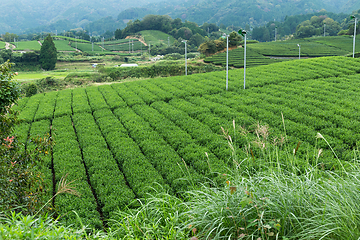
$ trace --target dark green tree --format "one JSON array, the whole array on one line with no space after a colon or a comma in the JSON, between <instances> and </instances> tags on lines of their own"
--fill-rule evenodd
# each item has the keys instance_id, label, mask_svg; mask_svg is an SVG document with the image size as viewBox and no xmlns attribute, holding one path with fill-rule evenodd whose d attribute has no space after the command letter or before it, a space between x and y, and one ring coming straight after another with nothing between
<instances>
[{"instance_id":1,"label":"dark green tree","mask_svg":"<svg viewBox=\"0 0 360 240\"><path fill-rule=\"evenodd\" d=\"M45 39L41 47L39 60L42 68L46 70L51 70L55 69L56 61L57 63L57 50L54 43L52 38L49 34Z\"/></svg>"}]
</instances>

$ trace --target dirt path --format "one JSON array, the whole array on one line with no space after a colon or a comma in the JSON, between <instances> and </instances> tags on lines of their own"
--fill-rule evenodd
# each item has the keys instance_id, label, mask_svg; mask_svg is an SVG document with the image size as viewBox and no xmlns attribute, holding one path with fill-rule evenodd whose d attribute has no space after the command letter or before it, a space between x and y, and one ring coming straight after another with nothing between
<instances>
[{"instance_id":1,"label":"dirt path","mask_svg":"<svg viewBox=\"0 0 360 240\"><path fill-rule=\"evenodd\" d=\"M5 48L6 50L10 49L14 49L17 47L7 42L5 42Z\"/></svg>"},{"instance_id":2,"label":"dirt path","mask_svg":"<svg viewBox=\"0 0 360 240\"><path fill-rule=\"evenodd\" d=\"M141 38L130 36L128 36L124 39L137 39L138 40L146 46L148 46L145 41Z\"/></svg>"}]
</instances>

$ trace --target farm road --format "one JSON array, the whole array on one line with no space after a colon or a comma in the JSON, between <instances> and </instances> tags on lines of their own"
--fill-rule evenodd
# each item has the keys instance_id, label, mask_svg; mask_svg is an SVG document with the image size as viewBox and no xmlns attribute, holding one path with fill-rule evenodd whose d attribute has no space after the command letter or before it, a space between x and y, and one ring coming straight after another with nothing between
<instances>
[{"instance_id":1,"label":"farm road","mask_svg":"<svg viewBox=\"0 0 360 240\"><path fill-rule=\"evenodd\" d=\"M5 48L6 50L10 49L14 49L17 48L13 45L7 42L5 42Z\"/></svg>"}]
</instances>

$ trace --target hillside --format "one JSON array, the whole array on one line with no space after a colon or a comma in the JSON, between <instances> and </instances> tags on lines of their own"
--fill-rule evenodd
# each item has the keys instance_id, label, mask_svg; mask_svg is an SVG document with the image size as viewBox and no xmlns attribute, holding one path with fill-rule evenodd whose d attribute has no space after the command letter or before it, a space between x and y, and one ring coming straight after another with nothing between
<instances>
[{"instance_id":1,"label":"hillside","mask_svg":"<svg viewBox=\"0 0 360 240\"><path fill-rule=\"evenodd\" d=\"M353 150L359 142L360 136L359 108L360 104L358 96L360 64L358 59L339 57L322 58L291 61L247 69L247 85L244 91L242 82L243 70L232 70L229 74L229 92L225 91L225 72L220 72L115 84L96 87L81 88L38 94L28 98L23 98L14 108L21 111L20 118L25 120L15 131L19 141L26 143L29 132L33 135L49 132L55 137L56 144L51 155L46 159L42 169L48 182L59 181L64 174L69 173L69 180L76 179L77 189L81 194L81 198L68 195L60 195L55 200L55 206L60 214L75 210L87 225L100 227L104 219L113 216L113 210L127 205L133 198L145 196L154 181L162 184L171 193L188 190L188 183L177 179L190 175L193 181L203 181L206 177L218 181L221 174L226 173L232 168L231 153L226 140L222 135L221 126L226 131L232 131L233 119L239 125L251 129L258 121L269 126L273 136L279 137L284 136L283 116L286 129L286 139L290 146L300 145L297 150L297 158L318 163L325 169L334 167L334 156L326 143L315 139L318 131L324 136L341 160L352 160ZM251 146L252 157L244 146L248 138L241 131L233 136L236 146L238 157L249 161L261 153L261 149ZM68 214L63 217L70 223L76 222L76 216ZM321 148L322 154L315 158L312 154L314 147ZM33 147L30 142L26 144L28 148ZM278 161L288 161L284 157ZM302 165L299 161L299 172Z\"/></svg>"},{"instance_id":2,"label":"hillside","mask_svg":"<svg viewBox=\"0 0 360 240\"><path fill-rule=\"evenodd\" d=\"M229 25L242 26L248 24L252 26L258 26L274 20L281 21L287 16L317 12L324 9L330 12L334 12L338 13L343 12L347 13L360 8L359 2L354 0L317 0L313 1L307 0L281 0L258 1L254 0L250 1L222 0L190 0L181 2L172 0L165 1L157 0L121 1L108 0L99 2L93 0L89 1L82 0L78 1L72 0L50 1L39 0L35 1L27 0L12 2L1 0L0 19L0 34L7 32L18 33L25 32L29 29L35 29L39 32L44 31L59 31L68 30L71 28L82 27L87 29L91 32L95 31L100 32L99 25L106 25L107 30L114 31L115 29L124 27L127 21L141 18L148 14L170 15L173 18L180 18L184 21L186 20L202 24L206 22Z\"/></svg>"},{"instance_id":3,"label":"hillside","mask_svg":"<svg viewBox=\"0 0 360 240\"><path fill-rule=\"evenodd\" d=\"M169 1L150 4L143 8L138 8L128 9L118 15L118 20L127 19L135 19L140 18L148 14L166 14L173 18L179 18L197 23L201 25L205 22L220 24L239 26L245 27L246 23L252 26L259 26L271 21L281 21L287 16L310 13L314 13L324 9L329 12L333 12L338 13L343 12L350 13L360 7L356 1L340 0L342 1L322 0L317 0L313 1L307 0L292 0L248 1L243 0L239 1L231 0L194 0L179 3L175 1Z\"/></svg>"},{"instance_id":4,"label":"hillside","mask_svg":"<svg viewBox=\"0 0 360 240\"><path fill-rule=\"evenodd\" d=\"M142 6L159 0L137 0L136 2L132 1L116 1L112 0L98 1L91 0L87 1L83 0L61 0L57 1L39 0L32 0L12 1L0 0L1 7L0 10L0 34L7 32L18 33L24 31L29 28L34 28L43 26L60 21L65 21L77 27L82 27L91 22L107 16L116 16L120 12L128 8Z\"/></svg>"}]
</instances>

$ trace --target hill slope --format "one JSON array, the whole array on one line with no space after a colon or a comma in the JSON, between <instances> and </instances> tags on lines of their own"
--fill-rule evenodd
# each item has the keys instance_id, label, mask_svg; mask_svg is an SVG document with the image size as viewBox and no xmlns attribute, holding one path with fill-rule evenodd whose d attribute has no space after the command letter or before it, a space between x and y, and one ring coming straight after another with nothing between
<instances>
[{"instance_id":1,"label":"hill slope","mask_svg":"<svg viewBox=\"0 0 360 240\"><path fill-rule=\"evenodd\" d=\"M119 14L118 19L133 19L140 18L148 14L167 14L173 18L179 18L201 24L205 22L217 23L218 24L222 23L228 26L232 24L245 27L246 23L252 26L257 26L273 20L281 21L287 16L317 12L323 9L329 12L339 13L344 11L348 13L359 8L357 1L347 0L341 0L337 1L329 0L271 0L267 1L251 0L190 0L185 2L169 1L158 3L149 4L144 8L139 8L129 9Z\"/></svg>"},{"instance_id":2,"label":"hill slope","mask_svg":"<svg viewBox=\"0 0 360 240\"><path fill-rule=\"evenodd\" d=\"M360 64L360 60L341 56L291 61L247 69L247 85L244 91L242 82L243 70L232 70L229 74L229 91L225 91L225 72L220 72L149 80L66 90L35 95L30 98L23 98L15 108L21 111L20 118L26 120L15 130L19 141L26 143L28 133L42 135L50 131L54 136L56 144L51 154L42 165L47 181L58 180L68 172L68 180L76 180L76 187L82 198L68 195L59 195L55 200L56 209L62 214L75 210L85 224L99 227L102 219L110 217L115 209L124 207L135 197L144 197L154 181L161 184L172 193L186 190L189 183L177 179L189 175L195 181L202 181L206 178L217 180L219 174L226 173L233 163L229 161L231 153L226 140L222 135L220 127L233 133L233 120L239 125L247 127L252 126L258 121L269 126L275 137L284 136L283 115L286 128L286 138L290 146L302 145L296 150L301 172L301 161L315 161L325 169L333 167L334 156L325 142L316 139L317 132L322 133L341 160L351 160L353 155L352 149L357 146L360 138L360 104L358 96ZM244 146L248 137L239 132L233 134L239 159L246 161L255 160L262 150L252 145L253 158ZM77 222L75 215L65 214L62 219L66 219L71 223ZM315 148L323 150L319 159L311 155ZM279 162L286 161L279 152ZM33 143L27 143L27 148L31 148Z\"/></svg>"},{"instance_id":3,"label":"hill slope","mask_svg":"<svg viewBox=\"0 0 360 240\"><path fill-rule=\"evenodd\" d=\"M0 33L10 32L15 33L22 32L28 28L32 28L56 22L60 20L68 20L76 26L83 26L88 23L107 16L115 16L120 12L128 8L141 6L147 4L158 1L158 0L117 1L113 0L96 1L94 0L42 0L30 0L12 1L0 0L1 7L0 10Z\"/></svg>"}]
</instances>

